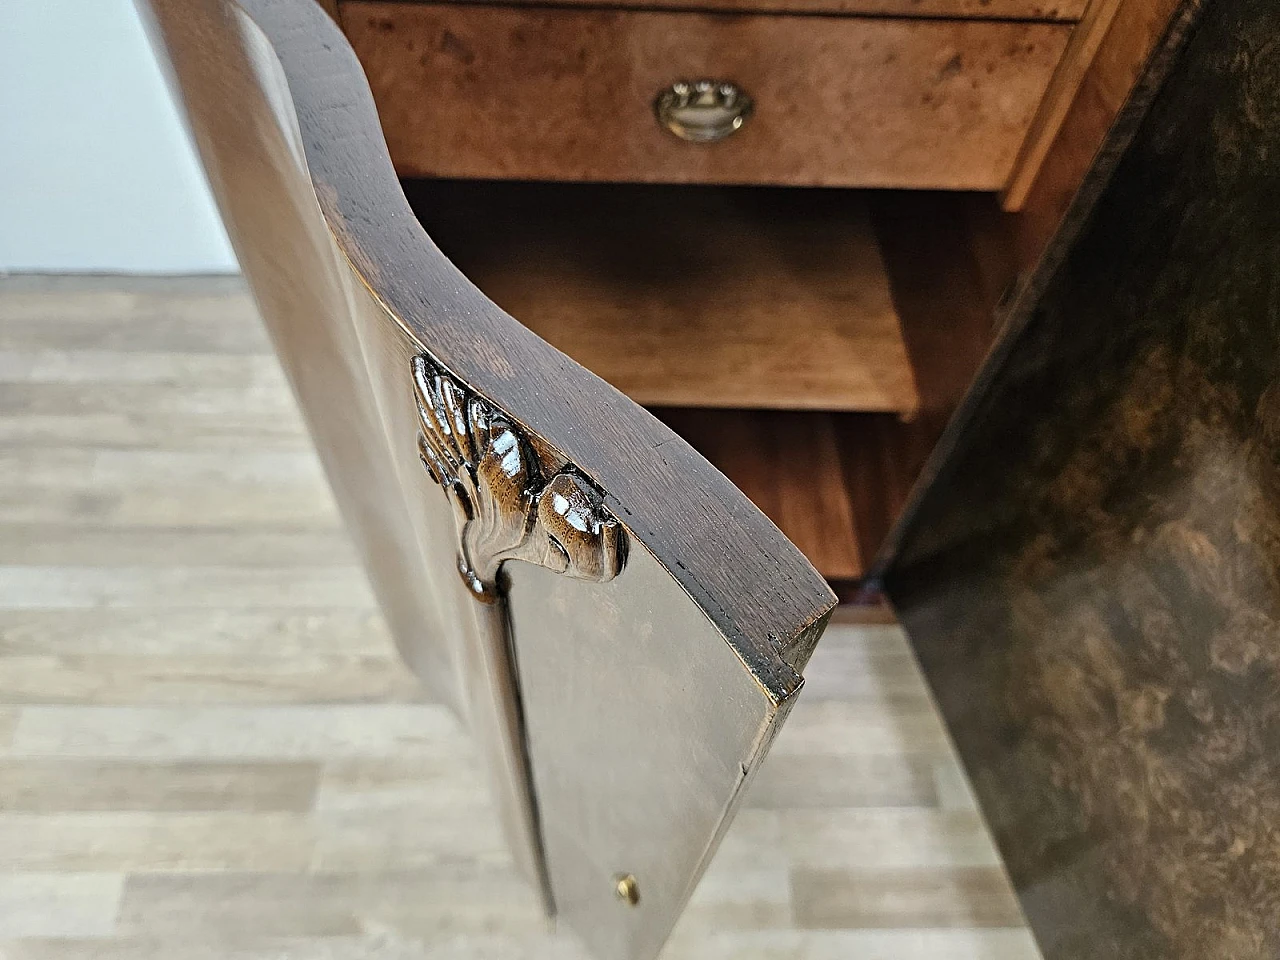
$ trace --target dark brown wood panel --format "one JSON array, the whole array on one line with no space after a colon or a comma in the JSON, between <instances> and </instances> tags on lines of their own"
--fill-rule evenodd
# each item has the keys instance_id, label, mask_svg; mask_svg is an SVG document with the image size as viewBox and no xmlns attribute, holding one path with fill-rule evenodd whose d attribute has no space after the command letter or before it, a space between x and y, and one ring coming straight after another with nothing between
<instances>
[{"instance_id":1,"label":"dark brown wood panel","mask_svg":"<svg viewBox=\"0 0 1280 960\"><path fill-rule=\"evenodd\" d=\"M1092 211L1076 208L1081 231L1056 267L1030 285L980 382L945 440L935 478L912 512L885 581L943 708L1047 960L1270 960L1280 954L1280 346L1280 188L1276 175L1280 130L1273 107L1280 99L1280 9L1270 0L1220 0L1183 4L1165 52L1182 51L1129 147Z\"/></svg>"},{"instance_id":2,"label":"dark brown wood panel","mask_svg":"<svg viewBox=\"0 0 1280 960\"><path fill-rule=\"evenodd\" d=\"M1076 21L1083 15L1089 0L560 0L560 6L589 6L595 8L625 8L685 10L717 10L771 13L860 15L865 16L993 19ZM545 0L507 0L512 5L545 5Z\"/></svg>"},{"instance_id":3,"label":"dark brown wood panel","mask_svg":"<svg viewBox=\"0 0 1280 960\"><path fill-rule=\"evenodd\" d=\"M846 478L835 417L830 414L762 411L665 410L656 411L658 416L725 473L807 556L823 575L833 580L856 579L865 572L866 564L857 535L852 493Z\"/></svg>"},{"instance_id":4,"label":"dark brown wood panel","mask_svg":"<svg viewBox=\"0 0 1280 960\"><path fill-rule=\"evenodd\" d=\"M1071 31L1070 25L1051 23L768 16L380 2L362 0L342 5L343 24L369 76L393 159L402 176L593 181L771 184L995 190L1002 186ZM655 121L652 105L658 93L679 79L733 80L754 97L755 113L739 131L717 144L690 144L675 138Z\"/></svg>"},{"instance_id":5,"label":"dark brown wood panel","mask_svg":"<svg viewBox=\"0 0 1280 960\"><path fill-rule=\"evenodd\" d=\"M919 407L910 419L847 416L837 421L842 457L855 511L858 542L869 569L910 499L910 495L950 417L964 396L997 334L997 308L1017 278L1018 264L1013 250L1012 218L1000 213L991 196L929 193L883 193L870 198L871 210L917 386Z\"/></svg>"},{"instance_id":6,"label":"dark brown wood panel","mask_svg":"<svg viewBox=\"0 0 1280 960\"><path fill-rule=\"evenodd\" d=\"M724 473L756 504L831 582L849 582L865 577L879 548L907 502L912 487L938 436L935 420L904 421L892 415L749 410L685 409L655 409L656 414Z\"/></svg>"}]
</instances>

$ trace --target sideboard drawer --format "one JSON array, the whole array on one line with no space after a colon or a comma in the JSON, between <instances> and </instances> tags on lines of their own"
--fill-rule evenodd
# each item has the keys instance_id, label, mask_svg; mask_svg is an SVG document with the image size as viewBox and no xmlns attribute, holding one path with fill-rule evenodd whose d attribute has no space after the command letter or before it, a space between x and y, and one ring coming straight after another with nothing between
<instances>
[{"instance_id":1,"label":"sideboard drawer","mask_svg":"<svg viewBox=\"0 0 1280 960\"><path fill-rule=\"evenodd\" d=\"M341 5L343 25L368 74L393 159L401 176L688 183L776 184L994 190L1002 186L1072 27L1062 23L713 14L351 1ZM741 128L716 143L689 143L663 128L654 114L655 98L675 82L705 79L733 82L751 98L754 109Z\"/></svg>"}]
</instances>

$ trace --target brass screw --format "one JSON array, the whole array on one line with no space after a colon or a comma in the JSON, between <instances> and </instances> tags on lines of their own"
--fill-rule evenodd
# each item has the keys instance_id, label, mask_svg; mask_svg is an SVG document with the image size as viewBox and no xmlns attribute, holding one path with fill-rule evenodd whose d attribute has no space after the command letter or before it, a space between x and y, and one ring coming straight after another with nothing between
<instances>
[{"instance_id":1,"label":"brass screw","mask_svg":"<svg viewBox=\"0 0 1280 960\"><path fill-rule=\"evenodd\" d=\"M631 874L620 874L615 877L615 893L618 899L630 906L637 906L640 900L640 894L637 879Z\"/></svg>"}]
</instances>

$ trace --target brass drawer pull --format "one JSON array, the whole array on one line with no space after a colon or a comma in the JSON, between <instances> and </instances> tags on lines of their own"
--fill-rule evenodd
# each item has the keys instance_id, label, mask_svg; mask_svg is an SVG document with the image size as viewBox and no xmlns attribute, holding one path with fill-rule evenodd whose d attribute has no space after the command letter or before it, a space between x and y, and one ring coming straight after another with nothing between
<instances>
[{"instance_id":1,"label":"brass drawer pull","mask_svg":"<svg viewBox=\"0 0 1280 960\"><path fill-rule=\"evenodd\" d=\"M695 143L709 143L723 140L741 128L753 112L753 101L747 93L731 82L705 79L696 81L678 81L660 92L654 102L655 115L662 126L681 139Z\"/></svg>"}]
</instances>

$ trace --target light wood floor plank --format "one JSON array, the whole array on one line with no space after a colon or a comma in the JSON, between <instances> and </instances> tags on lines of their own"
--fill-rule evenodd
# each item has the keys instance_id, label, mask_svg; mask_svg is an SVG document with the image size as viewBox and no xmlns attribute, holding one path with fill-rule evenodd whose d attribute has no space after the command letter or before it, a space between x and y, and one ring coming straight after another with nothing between
<instances>
[{"instance_id":1,"label":"light wood floor plank","mask_svg":"<svg viewBox=\"0 0 1280 960\"><path fill-rule=\"evenodd\" d=\"M822 929L987 927L1006 928L1022 923L1019 905L1002 870L998 866L931 868L814 870L798 869L792 872L793 899L797 905L795 921L800 928Z\"/></svg>"},{"instance_id":2,"label":"light wood floor plank","mask_svg":"<svg viewBox=\"0 0 1280 960\"><path fill-rule=\"evenodd\" d=\"M679 922L679 931L685 935L708 934L733 930L763 931L791 929L794 925L793 901L786 865L766 859L754 866L714 861L702 879Z\"/></svg>"},{"instance_id":3,"label":"light wood floor plank","mask_svg":"<svg viewBox=\"0 0 1280 960\"><path fill-rule=\"evenodd\" d=\"M0 665L0 701L16 704L196 705L207 704L366 703L416 702L425 698L421 683L390 650L382 657L317 656L304 652L292 657L136 656L100 655L6 657Z\"/></svg>"},{"instance_id":4,"label":"light wood floor plank","mask_svg":"<svg viewBox=\"0 0 1280 960\"><path fill-rule=\"evenodd\" d=\"M295 528L260 527L252 537L245 536L242 527L146 527L114 526L69 522L60 516L59 522L40 524L0 524L0 566L116 566L139 567L208 565L238 567L351 566L360 562L346 534L339 526Z\"/></svg>"},{"instance_id":5,"label":"light wood floor plank","mask_svg":"<svg viewBox=\"0 0 1280 960\"><path fill-rule=\"evenodd\" d=\"M354 706L166 707L24 706L11 739L10 752L13 756L184 759L320 759L357 756L401 756L434 752L443 738L455 743L462 733L449 708L434 704Z\"/></svg>"},{"instance_id":6,"label":"light wood floor plank","mask_svg":"<svg viewBox=\"0 0 1280 960\"><path fill-rule=\"evenodd\" d=\"M10 759L0 759L0 811L38 813L107 811L160 812L201 812L224 811L306 813L313 807L320 779L320 765L313 762L171 762L163 764L131 761Z\"/></svg>"},{"instance_id":7,"label":"light wood floor plank","mask_svg":"<svg viewBox=\"0 0 1280 960\"><path fill-rule=\"evenodd\" d=\"M0 380L0 412L10 415L21 413L37 416L81 416L91 413L125 415L144 409L155 415L181 417L234 415L243 418L281 419L297 425L302 424L297 408L283 382L262 386L198 386L185 383L180 390L167 383L114 382L107 386L92 382L29 382L13 383Z\"/></svg>"},{"instance_id":8,"label":"light wood floor plank","mask_svg":"<svg viewBox=\"0 0 1280 960\"><path fill-rule=\"evenodd\" d=\"M796 869L842 869L854 864L871 869L895 870L906 867L947 867L998 866L1000 862L978 813L924 808L863 808L762 810L748 807L741 811L716 858L745 867L768 857L791 864Z\"/></svg>"},{"instance_id":9,"label":"light wood floor plank","mask_svg":"<svg viewBox=\"0 0 1280 960\"><path fill-rule=\"evenodd\" d=\"M570 936L495 933L404 937L383 930L365 936L292 937L244 942L212 942L190 937L139 937L120 940L33 940L0 944L5 960L590 960L582 949ZM1038 960L1039 954L1026 930L975 930L961 929L796 932L792 931L764 931L678 932L662 955L663 960Z\"/></svg>"},{"instance_id":10,"label":"light wood floor plank","mask_svg":"<svg viewBox=\"0 0 1280 960\"><path fill-rule=\"evenodd\" d=\"M228 812L207 813L125 812L96 812L86 813L0 813L0 863L16 871L100 871L245 870L302 871L309 865L314 845L314 827L309 818L290 813Z\"/></svg>"},{"instance_id":11,"label":"light wood floor plank","mask_svg":"<svg viewBox=\"0 0 1280 960\"><path fill-rule=\"evenodd\" d=\"M7 486L21 479L36 485L54 485L75 491L88 487L116 490L148 489L166 484L204 484L227 483L260 484L285 483L302 485L314 495L324 490L321 470L314 457L303 452L245 451L230 459L220 451L172 450L89 449L73 447L47 447L39 450L24 449L0 451L0 480Z\"/></svg>"},{"instance_id":12,"label":"light wood floor plank","mask_svg":"<svg viewBox=\"0 0 1280 960\"><path fill-rule=\"evenodd\" d=\"M386 656L394 649L382 617L374 609L334 609L323 607L294 610L248 610L229 608L206 610L139 609L47 610L0 610L0 655L111 655L145 657L189 656L293 658L302 655Z\"/></svg>"},{"instance_id":13,"label":"light wood floor plank","mask_svg":"<svg viewBox=\"0 0 1280 960\"><path fill-rule=\"evenodd\" d=\"M139 485L121 491L105 484L99 487L50 486L27 481L10 485L0 497L0 524L78 525L139 527L208 526L223 528L234 523L248 528L255 525L335 531L339 525L326 497L319 496L320 489L297 482L257 483L250 481L228 482L200 496L191 488L158 483L150 487Z\"/></svg>"},{"instance_id":14,"label":"light wood floor plank","mask_svg":"<svg viewBox=\"0 0 1280 960\"><path fill-rule=\"evenodd\" d=\"M884 697L897 696L919 697L925 694L924 681L911 651L901 631L896 626L874 625L859 626L853 630L837 622L828 629L840 632L845 642L828 645L819 645L805 671L805 702L810 704L818 700L839 700L876 695Z\"/></svg>"},{"instance_id":15,"label":"light wood floor plank","mask_svg":"<svg viewBox=\"0 0 1280 960\"><path fill-rule=\"evenodd\" d=\"M406 810L429 810L442 807L464 809L489 803L487 786L471 741L460 730L436 740L430 752L384 756L363 755L330 758L324 763L314 805L317 815L362 814L371 818Z\"/></svg>"},{"instance_id":16,"label":"light wood floor plank","mask_svg":"<svg viewBox=\"0 0 1280 960\"><path fill-rule=\"evenodd\" d=\"M312 867L317 870L375 872L420 870L442 861L494 865L511 863L474 749L461 731L443 731L427 752L380 757L358 756L332 760L326 763L315 807L317 842Z\"/></svg>"},{"instance_id":17,"label":"light wood floor plank","mask_svg":"<svg viewBox=\"0 0 1280 960\"><path fill-rule=\"evenodd\" d=\"M729 931L705 936L684 937L679 930L663 955L663 960L851 960L1040 960L1031 935L1025 929L985 930L966 928L941 928L930 930L873 929L849 931L821 931L802 934L792 931L772 931L752 934Z\"/></svg>"},{"instance_id":18,"label":"light wood floor plank","mask_svg":"<svg viewBox=\"0 0 1280 960\"><path fill-rule=\"evenodd\" d=\"M338 519L315 458L302 451L261 451L229 457L225 451L172 451L47 447L36 449L15 448L0 452L0 523L66 525L90 522L132 525L198 527L235 525L251 539L254 525L288 528L306 524L336 530Z\"/></svg>"},{"instance_id":19,"label":"light wood floor plank","mask_svg":"<svg viewBox=\"0 0 1280 960\"><path fill-rule=\"evenodd\" d=\"M117 873L73 873L53 874L34 872L0 872L0 938L48 937L85 937L104 936L113 933L123 887L123 876ZM9 953L0 939L0 957L8 957Z\"/></svg>"},{"instance_id":20,"label":"light wood floor plank","mask_svg":"<svg viewBox=\"0 0 1280 960\"><path fill-rule=\"evenodd\" d=\"M264 332L245 325L224 323L218 316L188 316L158 309L143 311L114 322L111 316L87 315L72 311L54 318L35 316L10 315L0 327L0 350L74 349L81 348L114 351L141 351L170 350L181 353L263 354L268 348ZM226 308L217 305L189 304L213 311ZM117 308L122 313L129 313L124 304Z\"/></svg>"},{"instance_id":21,"label":"light wood floor plank","mask_svg":"<svg viewBox=\"0 0 1280 960\"><path fill-rule=\"evenodd\" d=\"M934 761L930 757L904 754L849 756L816 753L800 755L777 753L767 758L753 783L746 802L749 807L780 810L810 808L885 807L933 807L939 804Z\"/></svg>"},{"instance_id":22,"label":"light wood floor plank","mask_svg":"<svg viewBox=\"0 0 1280 960\"><path fill-rule=\"evenodd\" d=\"M31 350L0 350L0 383L82 385L154 384L167 386L176 391L203 388L288 390L278 362L268 351L254 356L156 351L117 351L90 349L35 349ZM296 410L290 409L288 415L296 418ZM0 326L5 320L0 313Z\"/></svg>"},{"instance_id":23,"label":"light wood floor plank","mask_svg":"<svg viewBox=\"0 0 1280 960\"><path fill-rule=\"evenodd\" d=\"M368 610L372 605L372 595L359 567L265 567L251 568L211 567L93 567L71 566L40 567L11 565L0 567L0 609L63 609L117 607L157 609L223 609L228 608L284 610L326 607Z\"/></svg>"},{"instance_id":24,"label":"light wood floor plank","mask_svg":"<svg viewBox=\"0 0 1280 960\"><path fill-rule=\"evenodd\" d=\"M0 349L15 350L39 349L197 353L269 354L269 341L261 324L257 322L252 302L244 291L177 294L160 291L89 290L55 297L36 291L15 292L6 280L7 290L0 294Z\"/></svg>"},{"instance_id":25,"label":"light wood floor plank","mask_svg":"<svg viewBox=\"0 0 1280 960\"><path fill-rule=\"evenodd\" d=\"M5 751L10 747L20 714L19 709L11 706L0 706L0 751Z\"/></svg>"},{"instance_id":26,"label":"light wood floor plank","mask_svg":"<svg viewBox=\"0 0 1280 960\"><path fill-rule=\"evenodd\" d=\"M952 750L944 726L924 691L898 698L871 697L843 700L820 700L797 705L787 723L787 738L778 740L772 750L783 756L803 755L878 756L888 754L935 753L945 755Z\"/></svg>"},{"instance_id":27,"label":"light wood floor plank","mask_svg":"<svg viewBox=\"0 0 1280 960\"><path fill-rule=\"evenodd\" d=\"M537 934L547 929L533 893L512 871L509 861L492 865L442 863L425 870L372 873L214 873L135 876L127 880L118 922L121 934L188 935L235 941L250 936L315 936L362 932L438 938L499 929Z\"/></svg>"},{"instance_id":28,"label":"light wood floor plank","mask_svg":"<svg viewBox=\"0 0 1280 960\"><path fill-rule=\"evenodd\" d=\"M794 866L836 868L856 864L873 868L998 866L1000 862L980 815L971 812L924 809L886 809L792 810L778 812L782 844Z\"/></svg>"},{"instance_id":29,"label":"light wood floor plank","mask_svg":"<svg viewBox=\"0 0 1280 960\"><path fill-rule=\"evenodd\" d=\"M246 415L208 416L160 416L145 409L126 414L93 413L80 416L39 415L24 413L0 416L0 445L7 447L61 448L71 444L92 448L141 448L151 450L166 449L182 451L242 451L247 448L309 452L310 446L306 434L296 421Z\"/></svg>"},{"instance_id":30,"label":"light wood floor plank","mask_svg":"<svg viewBox=\"0 0 1280 960\"><path fill-rule=\"evenodd\" d=\"M571 935L547 930L504 845L477 752L447 708L420 700L421 687L398 660L243 283L239 278L0 277L0 960L590 960ZM662 960L1038 960L964 776L904 638L885 612L841 609L806 671L806 689L679 925Z\"/></svg>"}]
</instances>

